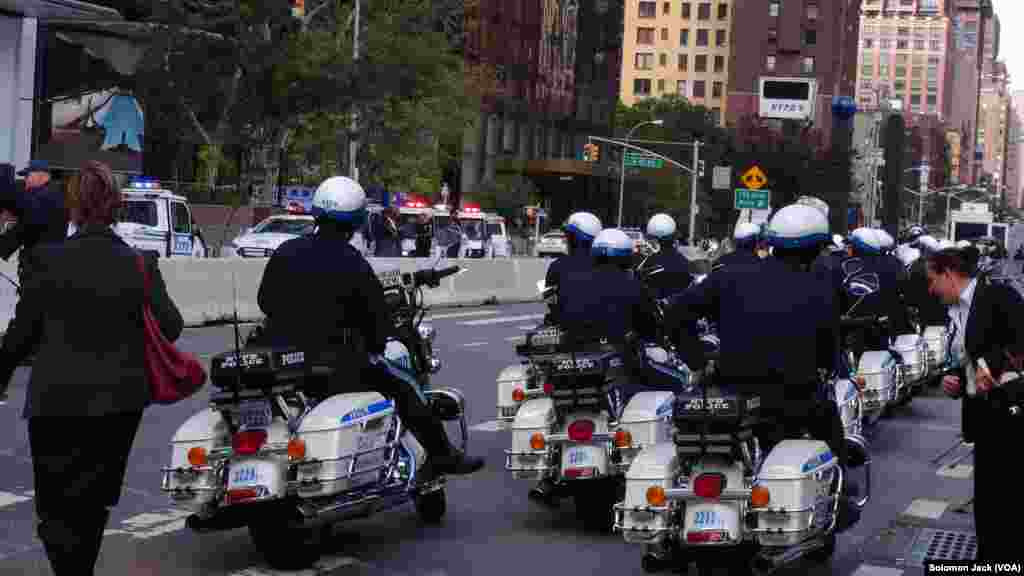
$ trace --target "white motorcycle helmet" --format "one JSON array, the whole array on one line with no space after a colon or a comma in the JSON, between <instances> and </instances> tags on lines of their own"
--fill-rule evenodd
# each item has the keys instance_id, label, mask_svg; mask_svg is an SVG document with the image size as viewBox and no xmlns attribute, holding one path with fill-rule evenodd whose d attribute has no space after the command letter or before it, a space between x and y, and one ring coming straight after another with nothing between
<instances>
[{"instance_id":1,"label":"white motorcycle helmet","mask_svg":"<svg viewBox=\"0 0 1024 576\"><path fill-rule=\"evenodd\" d=\"M876 231L869 228L858 228L850 235L850 242L857 251L868 254L880 254L882 250L881 244L882 242Z\"/></svg>"},{"instance_id":2,"label":"white motorcycle helmet","mask_svg":"<svg viewBox=\"0 0 1024 576\"><path fill-rule=\"evenodd\" d=\"M796 200L796 204L810 206L815 208L822 212L827 220L829 216L829 207L827 203L820 199L812 196L801 196Z\"/></svg>"},{"instance_id":3,"label":"white motorcycle helmet","mask_svg":"<svg viewBox=\"0 0 1024 576\"><path fill-rule=\"evenodd\" d=\"M633 240L621 230L614 228L610 228L602 231L598 234L593 243L591 249L592 255L596 257L621 258L631 258L633 254Z\"/></svg>"},{"instance_id":4,"label":"white motorcycle helmet","mask_svg":"<svg viewBox=\"0 0 1024 576\"><path fill-rule=\"evenodd\" d=\"M894 252L895 255L905 267L909 267L922 256L922 251L905 244L896 248Z\"/></svg>"},{"instance_id":5,"label":"white motorcycle helmet","mask_svg":"<svg viewBox=\"0 0 1024 576\"><path fill-rule=\"evenodd\" d=\"M662 212L651 217L647 224L646 231L648 235L660 240L669 239L675 235L677 228L675 220L669 215Z\"/></svg>"},{"instance_id":6,"label":"white motorcycle helmet","mask_svg":"<svg viewBox=\"0 0 1024 576\"><path fill-rule=\"evenodd\" d=\"M876 234L879 238L880 246L883 251L891 251L895 246L895 241L892 236L882 229L875 229Z\"/></svg>"},{"instance_id":7,"label":"white motorcycle helmet","mask_svg":"<svg viewBox=\"0 0 1024 576\"><path fill-rule=\"evenodd\" d=\"M312 214L317 221L324 220L330 220L354 231L364 224L367 216L367 201L365 192L358 182L343 176L330 177L319 185L315 193L312 203Z\"/></svg>"},{"instance_id":8,"label":"white motorcycle helmet","mask_svg":"<svg viewBox=\"0 0 1024 576\"><path fill-rule=\"evenodd\" d=\"M938 251L946 250L953 248L957 248L957 244L948 239L944 239L938 242Z\"/></svg>"},{"instance_id":9,"label":"white motorcycle helmet","mask_svg":"<svg viewBox=\"0 0 1024 576\"><path fill-rule=\"evenodd\" d=\"M750 222L741 222L737 224L734 233L733 238L737 246L748 246L757 241L761 233L761 226Z\"/></svg>"},{"instance_id":10,"label":"white motorcycle helmet","mask_svg":"<svg viewBox=\"0 0 1024 576\"><path fill-rule=\"evenodd\" d=\"M829 226L826 215L818 208L813 207L805 203L797 203L785 207L776 212L769 222L764 234L767 241L773 249L792 250L796 249L813 250L819 249L830 241Z\"/></svg>"},{"instance_id":11,"label":"white motorcycle helmet","mask_svg":"<svg viewBox=\"0 0 1024 576\"><path fill-rule=\"evenodd\" d=\"M600 220L594 214L587 212L578 212L571 214L563 228L568 233L573 235L583 241L594 241L597 236L602 232L602 225Z\"/></svg>"},{"instance_id":12,"label":"white motorcycle helmet","mask_svg":"<svg viewBox=\"0 0 1024 576\"><path fill-rule=\"evenodd\" d=\"M941 248L938 240L929 235L924 235L917 238L916 244L919 249L926 253L931 253L938 252Z\"/></svg>"}]
</instances>

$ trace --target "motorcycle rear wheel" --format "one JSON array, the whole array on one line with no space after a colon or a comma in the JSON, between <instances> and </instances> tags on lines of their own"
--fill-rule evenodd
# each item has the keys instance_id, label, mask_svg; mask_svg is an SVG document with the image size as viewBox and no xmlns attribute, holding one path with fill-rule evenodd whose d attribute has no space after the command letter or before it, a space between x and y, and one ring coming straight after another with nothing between
<instances>
[{"instance_id":1,"label":"motorcycle rear wheel","mask_svg":"<svg viewBox=\"0 0 1024 576\"><path fill-rule=\"evenodd\" d=\"M440 523L446 513L446 493L444 489L415 496L414 500L417 513L422 521L429 524L435 524Z\"/></svg>"}]
</instances>

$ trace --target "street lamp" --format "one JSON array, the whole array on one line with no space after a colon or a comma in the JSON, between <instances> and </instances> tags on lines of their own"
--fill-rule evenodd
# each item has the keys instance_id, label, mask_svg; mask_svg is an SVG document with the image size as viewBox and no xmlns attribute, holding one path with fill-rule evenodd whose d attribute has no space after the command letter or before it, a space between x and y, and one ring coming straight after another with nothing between
<instances>
[{"instance_id":1,"label":"street lamp","mask_svg":"<svg viewBox=\"0 0 1024 576\"><path fill-rule=\"evenodd\" d=\"M622 226L623 205L625 174L625 159L626 149L623 147L621 161L620 184L620 191L617 227L621 228ZM642 122L633 127L627 134L625 141L628 142L633 132L639 127L647 125L653 125L660 126L664 124L664 120L659 119Z\"/></svg>"}]
</instances>

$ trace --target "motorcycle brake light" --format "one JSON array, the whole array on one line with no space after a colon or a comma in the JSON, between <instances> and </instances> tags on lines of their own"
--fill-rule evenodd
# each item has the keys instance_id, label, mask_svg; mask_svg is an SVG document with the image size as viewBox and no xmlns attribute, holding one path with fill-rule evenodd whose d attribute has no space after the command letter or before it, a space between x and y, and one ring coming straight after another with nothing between
<instances>
[{"instance_id":1,"label":"motorcycle brake light","mask_svg":"<svg viewBox=\"0 0 1024 576\"><path fill-rule=\"evenodd\" d=\"M226 497L227 504L234 504L240 502L257 498L259 495L259 490L255 488L244 488L242 489L235 489L227 492Z\"/></svg>"},{"instance_id":2,"label":"motorcycle brake light","mask_svg":"<svg viewBox=\"0 0 1024 576\"><path fill-rule=\"evenodd\" d=\"M552 383L548 382L543 385L543 390L544 394L549 395L553 394L554 387Z\"/></svg>"},{"instance_id":3,"label":"motorcycle brake light","mask_svg":"<svg viewBox=\"0 0 1024 576\"><path fill-rule=\"evenodd\" d=\"M716 473L710 473L708 474L702 474L696 478L693 484L693 491L699 497L709 499L714 499L720 496L725 487L726 479L724 475Z\"/></svg>"},{"instance_id":4,"label":"motorcycle brake light","mask_svg":"<svg viewBox=\"0 0 1024 576\"><path fill-rule=\"evenodd\" d=\"M695 544L713 542L720 542L728 540L728 531L714 530L712 531L704 531L688 532L686 538L688 543Z\"/></svg>"},{"instance_id":5,"label":"motorcycle brake light","mask_svg":"<svg viewBox=\"0 0 1024 576\"><path fill-rule=\"evenodd\" d=\"M249 431L242 431L237 433L233 436L232 443L233 452L244 455L256 454L267 440L267 432L264 430L251 430Z\"/></svg>"},{"instance_id":6,"label":"motorcycle brake light","mask_svg":"<svg viewBox=\"0 0 1024 576\"><path fill-rule=\"evenodd\" d=\"M588 442L592 438L595 426L593 421L589 420L575 420L568 428L568 435L570 439L576 442Z\"/></svg>"},{"instance_id":7,"label":"motorcycle brake light","mask_svg":"<svg viewBox=\"0 0 1024 576\"><path fill-rule=\"evenodd\" d=\"M564 477L572 479L593 477L597 475L597 467L587 467L585 468L573 468L565 469L563 473Z\"/></svg>"}]
</instances>

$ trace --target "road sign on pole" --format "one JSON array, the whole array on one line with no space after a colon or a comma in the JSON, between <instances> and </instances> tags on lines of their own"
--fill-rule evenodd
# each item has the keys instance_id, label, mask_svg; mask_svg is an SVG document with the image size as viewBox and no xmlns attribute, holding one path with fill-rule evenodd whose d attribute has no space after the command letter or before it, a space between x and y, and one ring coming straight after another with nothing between
<instances>
[{"instance_id":1,"label":"road sign on pole","mask_svg":"<svg viewBox=\"0 0 1024 576\"><path fill-rule=\"evenodd\" d=\"M761 190L738 188L735 191L735 197L734 208L742 210L742 209L765 210L770 209L770 190L765 189Z\"/></svg>"},{"instance_id":2,"label":"road sign on pole","mask_svg":"<svg viewBox=\"0 0 1024 576\"><path fill-rule=\"evenodd\" d=\"M713 189L718 190L727 190L731 188L732 169L728 166L716 166L713 170Z\"/></svg>"},{"instance_id":3,"label":"road sign on pole","mask_svg":"<svg viewBox=\"0 0 1024 576\"><path fill-rule=\"evenodd\" d=\"M664 165L663 160L649 155L634 151L626 151L624 159L627 167L652 168L661 169Z\"/></svg>"},{"instance_id":4,"label":"road sign on pole","mask_svg":"<svg viewBox=\"0 0 1024 576\"><path fill-rule=\"evenodd\" d=\"M757 165L753 166L744 173L741 178L742 183L750 190L760 190L767 182L767 177Z\"/></svg>"}]
</instances>

